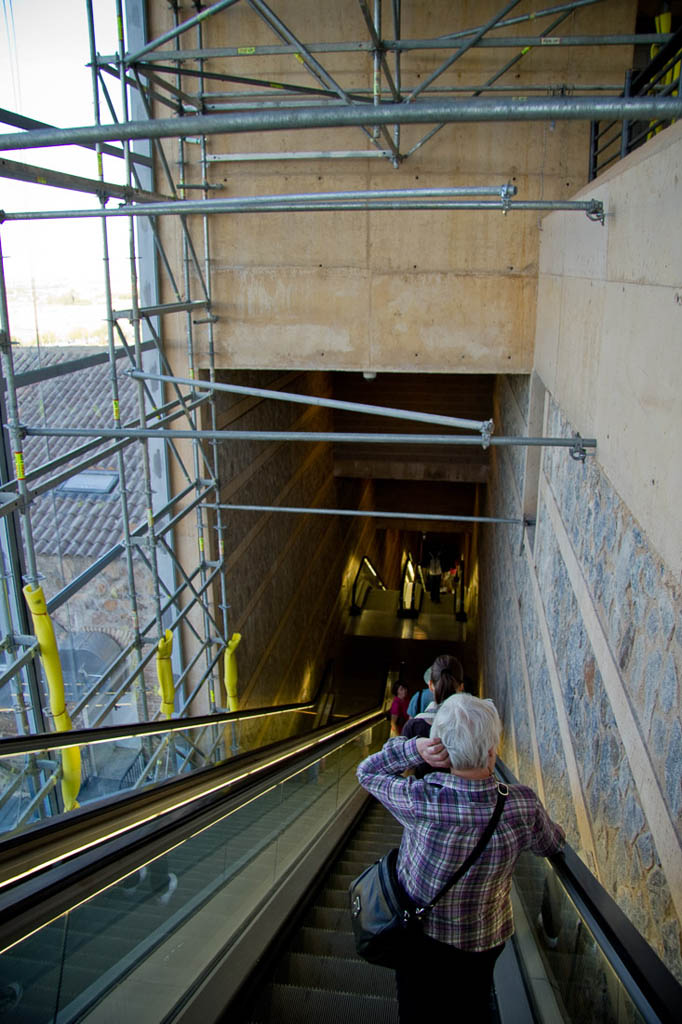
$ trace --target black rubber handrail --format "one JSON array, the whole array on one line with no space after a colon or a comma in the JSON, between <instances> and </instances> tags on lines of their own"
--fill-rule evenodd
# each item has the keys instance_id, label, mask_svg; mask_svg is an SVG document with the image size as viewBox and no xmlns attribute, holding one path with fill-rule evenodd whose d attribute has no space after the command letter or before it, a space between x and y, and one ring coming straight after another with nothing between
<instances>
[{"instance_id":1,"label":"black rubber handrail","mask_svg":"<svg viewBox=\"0 0 682 1024\"><path fill-rule=\"evenodd\" d=\"M110 740L134 738L168 732L176 732L212 725L221 725L242 719L289 711L306 711L314 708L318 695L307 702L251 708L239 711L218 713L174 719L141 722L124 725L71 730L63 733L40 733L0 739L0 758L49 750L62 749L66 747Z\"/></svg>"},{"instance_id":2,"label":"black rubber handrail","mask_svg":"<svg viewBox=\"0 0 682 1024\"><path fill-rule=\"evenodd\" d=\"M378 588L382 590L387 589L383 581L379 575L373 564L367 555L363 555L354 579L351 591L351 614L358 614L362 610L361 606L357 601L357 586L366 564L369 567L376 580Z\"/></svg>"},{"instance_id":3,"label":"black rubber handrail","mask_svg":"<svg viewBox=\"0 0 682 1024\"><path fill-rule=\"evenodd\" d=\"M628 995L647 1024L679 1024L682 1005L682 987L648 943L571 847L566 843L563 852L548 858L558 878ZM511 785L518 782L512 772L498 758L496 769L502 779Z\"/></svg>"}]
</instances>

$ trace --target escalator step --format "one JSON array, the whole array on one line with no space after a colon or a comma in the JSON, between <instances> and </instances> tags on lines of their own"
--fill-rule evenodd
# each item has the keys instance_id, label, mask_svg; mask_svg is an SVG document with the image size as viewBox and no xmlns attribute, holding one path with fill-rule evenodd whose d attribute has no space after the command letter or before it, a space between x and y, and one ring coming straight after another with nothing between
<instances>
[{"instance_id":1,"label":"escalator step","mask_svg":"<svg viewBox=\"0 0 682 1024\"><path fill-rule=\"evenodd\" d=\"M333 888L327 886L318 893L315 899L315 906L325 908L349 908L349 897L347 889L342 890Z\"/></svg>"},{"instance_id":2,"label":"escalator step","mask_svg":"<svg viewBox=\"0 0 682 1024\"><path fill-rule=\"evenodd\" d=\"M347 891L352 880L356 877L356 873L350 872L343 872L335 870L329 876L327 881L330 888Z\"/></svg>"},{"instance_id":3,"label":"escalator step","mask_svg":"<svg viewBox=\"0 0 682 1024\"><path fill-rule=\"evenodd\" d=\"M274 984L263 995L249 1016L251 1022L275 1021L279 1024L318 1024L322 1021L326 1024L346 1024L350 1021L361 1021L365 1024L396 1024L396 1002L392 999L339 992L330 993L326 991L291 985Z\"/></svg>"},{"instance_id":4,"label":"escalator step","mask_svg":"<svg viewBox=\"0 0 682 1024\"><path fill-rule=\"evenodd\" d=\"M373 854L367 853L360 853L348 856L344 855L344 860L337 862L334 866L334 870L351 874L354 879L360 872L380 858L388 850L384 849Z\"/></svg>"},{"instance_id":5,"label":"escalator step","mask_svg":"<svg viewBox=\"0 0 682 1024\"><path fill-rule=\"evenodd\" d=\"M364 844L347 848L344 852L344 860L350 860L355 861L364 859L367 864L371 863L380 857L393 845L399 844L388 844L385 839L383 843Z\"/></svg>"},{"instance_id":6,"label":"escalator step","mask_svg":"<svg viewBox=\"0 0 682 1024\"><path fill-rule=\"evenodd\" d=\"M304 923L312 927L351 933L351 929L350 916L347 902L343 907L337 908L320 907L314 906L310 909L306 915Z\"/></svg>"},{"instance_id":7,"label":"escalator step","mask_svg":"<svg viewBox=\"0 0 682 1024\"><path fill-rule=\"evenodd\" d=\"M380 835L375 836L360 834L353 837L348 843L346 847L347 850L359 850L380 848L385 849L392 844L394 834L394 830L388 830ZM395 831L395 835L397 840L402 836L402 832Z\"/></svg>"},{"instance_id":8,"label":"escalator step","mask_svg":"<svg viewBox=\"0 0 682 1024\"><path fill-rule=\"evenodd\" d=\"M328 956L348 958L353 958L357 956L353 937L350 932L337 932L307 925L300 928L294 936L291 948L293 952L299 952L322 956Z\"/></svg>"},{"instance_id":9,"label":"escalator step","mask_svg":"<svg viewBox=\"0 0 682 1024\"><path fill-rule=\"evenodd\" d=\"M383 817L377 812L372 819L367 819L361 823L360 827L357 834L380 835L389 830L402 831L402 827L396 819L384 813Z\"/></svg>"},{"instance_id":10,"label":"escalator step","mask_svg":"<svg viewBox=\"0 0 682 1024\"><path fill-rule=\"evenodd\" d=\"M275 983L321 989L338 992L377 996L389 999L395 999L395 980L393 971L368 964L362 960L324 956L298 952L293 952L286 956L278 966L274 979Z\"/></svg>"}]
</instances>

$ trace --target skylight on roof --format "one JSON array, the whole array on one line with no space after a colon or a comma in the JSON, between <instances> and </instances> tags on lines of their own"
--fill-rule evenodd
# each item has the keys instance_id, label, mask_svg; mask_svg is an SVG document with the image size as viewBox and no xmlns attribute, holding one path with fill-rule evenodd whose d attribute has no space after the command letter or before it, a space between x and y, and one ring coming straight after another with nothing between
<instances>
[{"instance_id":1,"label":"skylight on roof","mask_svg":"<svg viewBox=\"0 0 682 1024\"><path fill-rule=\"evenodd\" d=\"M87 470L78 473L62 483L56 489L56 493L65 496L81 497L85 496L96 497L102 497L111 494L117 486L119 477L117 472L104 470Z\"/></svg>"}]
</instances>

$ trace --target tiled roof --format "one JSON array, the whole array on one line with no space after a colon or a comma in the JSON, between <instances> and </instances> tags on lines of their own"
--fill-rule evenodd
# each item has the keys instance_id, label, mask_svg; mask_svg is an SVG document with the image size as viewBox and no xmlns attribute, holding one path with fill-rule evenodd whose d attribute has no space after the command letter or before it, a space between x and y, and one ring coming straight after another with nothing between
<instances>
[{"instance_id":1,"label":"tiled roof","mask_svg":"<svg viewBox=\"0 0 682 1024\"><path fill-rule=\"evenodd\" d=\"M120 481L113 492L105 497L84 497L60 495L53 490L34 499L31 505L31 519L37 555L83 556L93 561L121 539ZM111 427L113 423L109 362L22 387L18 391L19 413L21 424L37 426ZM19 375L45 366L63 363L102 351L92 347L18 347L13 349L15 374ZM24 459L26 474L82 445L87 439L67 437L25 437L24 442ZM135 528L145 516L142 465L137 443L124 450L124 460L130 524ZM126 375L127 361L119 360L116 366L122 424L136 417L137 406L136 383ZM92 468L118 471L117 454L109 454Z\"/></svg>"}]
</instances>

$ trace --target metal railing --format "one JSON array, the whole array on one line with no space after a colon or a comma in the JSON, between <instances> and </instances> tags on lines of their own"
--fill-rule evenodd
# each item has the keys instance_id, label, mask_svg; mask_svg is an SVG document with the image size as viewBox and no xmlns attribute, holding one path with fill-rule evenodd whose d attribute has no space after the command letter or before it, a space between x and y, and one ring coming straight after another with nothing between
<instances>
[{"instance_id":1,"label":"metal railing","mask_svg":"<svg viewBox=\"0 0 682 1024\"><path fill-rule=\"evenodd\" d=\"M652 120L618 120L608 119L591 121L590 142L589 180L594 180L600 172L617 160L621 159L640 146L663 128L673 123L674 118L657 117ZM622 96L627 99L650 96L671 97L682 95L682 26L673 35L660 49L646 67L638 71L627 71Z\"/></svg>"}]
</instances>

